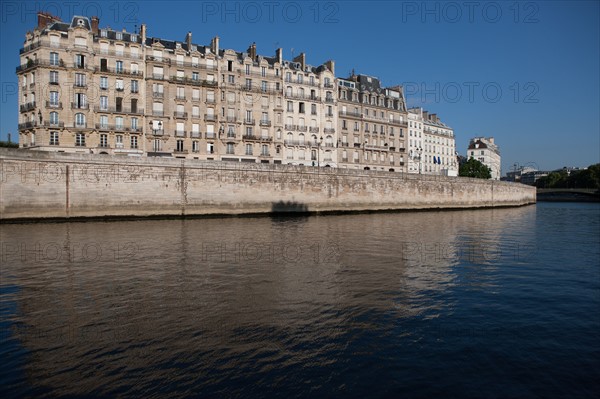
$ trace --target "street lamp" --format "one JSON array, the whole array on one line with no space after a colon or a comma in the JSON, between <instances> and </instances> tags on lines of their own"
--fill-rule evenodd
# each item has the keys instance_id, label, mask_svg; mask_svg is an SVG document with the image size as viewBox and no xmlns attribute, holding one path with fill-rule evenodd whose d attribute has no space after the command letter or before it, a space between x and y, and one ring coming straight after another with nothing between
<instances>
[{"instance_id":1,"label":"street lamp","mask_svg":"<svg viewBox=\"0 0 600 399\"><path fill-rule=\"evenodd\" d=\"M162 121L159 120L157 125L158 129L155 128L154 125L153 121L150 121L149 124L152 130L154 135L156 136L158 131L162 130ZM156 153L159 149L160 148L155 148L154 144L153 147L153 149ZM144 144L145 142L147 140L144 140Z\"/></svg>"},{"instance_id":2,"label":"street lamp","mask_svg":"<svg viewBox=\"0 0 600 399\"><path fill-rule=\"evenodd\" d=\"M421 162L423 149L420 147L419 146L416 150L417 154L418 154L419 166L419 174L421 174Z\"/></svg>"},{"instance_id":3,"label":"street lamp","mask_svg":"<svg viewBox=\"0 0 600 399\"><path fill-rule=\"evenodd\" d=\"M319 139L319 141L317 143L318 148L317 153L317 167L320 167L320 149L323 139L322 135Z\"/></svg>"}]
</instances>

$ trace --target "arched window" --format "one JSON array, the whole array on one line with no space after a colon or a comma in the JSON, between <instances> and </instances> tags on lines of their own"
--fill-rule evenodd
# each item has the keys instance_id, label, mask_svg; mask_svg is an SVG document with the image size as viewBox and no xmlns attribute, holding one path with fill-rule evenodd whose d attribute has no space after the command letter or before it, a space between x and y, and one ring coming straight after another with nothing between
<instances>
[{"instance_id":1,"label":"arched window","mask_svg":"<svg viewBox=\"0 0 600 399\"><path fill-rule=\"evenodd\" d=\"M53 111L52 113L51 111L49 116L50 118L49 120L51 125L58 125L59 121L59 117L58 112Z\"/></svg>"}]
</instances>

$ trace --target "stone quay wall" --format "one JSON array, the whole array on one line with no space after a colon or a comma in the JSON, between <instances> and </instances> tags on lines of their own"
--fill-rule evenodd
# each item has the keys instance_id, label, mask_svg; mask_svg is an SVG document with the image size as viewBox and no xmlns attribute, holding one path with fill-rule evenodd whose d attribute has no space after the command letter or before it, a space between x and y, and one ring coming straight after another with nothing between
<instances>
[{"instance_id":1,"label":"stone quay wall","mask_svg":"<svg viewBox=\"0 0 600 399\"><path fill-rule=\"evenodd\" d=\"M69 154L0 148L0 219L4 221L47 219L191 216L198 215L229 215L287 213L313 213L443 209L517 206L536 203L536 188L521 184L469 178L417 175L388 172L251 163L238 163L147 157L123 157L103 155Z\"/></svg>"}]
</instances>

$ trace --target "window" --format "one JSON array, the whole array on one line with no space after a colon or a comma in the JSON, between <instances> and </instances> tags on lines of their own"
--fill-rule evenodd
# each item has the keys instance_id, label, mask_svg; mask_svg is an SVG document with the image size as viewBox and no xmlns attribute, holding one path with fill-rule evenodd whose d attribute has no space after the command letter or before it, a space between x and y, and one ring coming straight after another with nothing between
<instances>
[{"instance_id":1,"label":"window","mask_svg":"<svg viewBox=\"0 0 600 399\"><path fill-rule=\"evenodd\" d=\"M131 93L138 93L139 89L138 82L137 80L132 80L131 83Z\"/></svg>"},{"instance_id":2,"label":"window","mask_svg":"<svg viewBox=\"0 0 600 399\"><path fill-rule=\"evenodd\" d=\"M57 112L53 111L54 112L50 112L49 119L50 126L51 125L58 125L59 121L59 116Z\"/></svg>"},{"instance_id":3,"label":"window","mask_svg":"<svg viewBox=\"0 0 600 399\"><path fill-rule=\"evenodd\" d=\"M106 129L108 126L108 117L105 115L101 115L100 118L100 127Z\"/></svg>"},{"instance_id":4,"label":"window","mask_svg":"<svg viewBox=\"0 0 600 399\"><path fill-rule=\"evenodd\" d=\"M51 52L50 55L50 65L54 66L58 66L59 64L59 62L58 53L54 52Z\"/></svg>"},{"instance_id":5,"label":"window","mask_svg":"<svg viewBox=\"0 0 600 399\"><path fill-rule=\"evenodd\" d=\"M50 94L50 98L49 105L52 107L58 107L59 105L59 93L56 91L51 91Z\"/></svg>"},{"instance_id":6,"label":"window","mask_svg":"<svg viewBox=\"0 0 600 399\"><path fill-rule=\"evenodd\" d=\"M291 80L291 72L286 72L286 74L285 81L287 82L291 82L292 78Z\"/></svg>"},{"instance_id":7,"label":"window","mask_svg":"<svg viewBox=\"0 0 600 399\"><path fill-rule=\"evenodd\" d=\"M76 54L75 57L75 66L80 69L85 68L85 56L81 54Z\"/></svg>"},{"instance_id":8,"label":"window","mask_svg":"<svg viewBox=\"0 0 600 399\"><path fill-rule=\"evenodd\" d=\"M236 137L235 130L234 126L230 125L229 127L228 125L227 137L230 138L234 138Z\"/></svg>"},{"instance_id":9,"label":"window","mask_svg":"<svg viewBox=\"0 0 600 399\"><path fill-rule=\"evenodd\" d=\"M107 134L100 134L100 147L106 148L107 146L108 148L108 141Z\"/></svg>"},{"instance_id":10,"label":"window","mask_svg":"<svg viewBox=\"0 0 600 399\"><path fill-rule=\"evenodd\" d=\"M297 77L297 82L299 83L303 83L303 76L300 72Z\"/></svg>"},{"instance_id":11,"label":"window","mask_svg":"<svg viewBox=\"0 0 600 399\"><path fill-rule=\"evenodd\" d=\"M131 126L132 130L137 130L139 125L138 124L138 118L134 117L132 118L131 119Z\"/></svg>"},{"instance_id":12,"label":"window","mask_svg":"<svg viewBox=\"0 0 600 399\"><path fill-rule=\"evenodd\" d=\"M49 74L49 80L50 84L58 84L59 82L58 76L58 72L56 71L50 71Z\"/></svg>"},{"instance_id":13,"label":"window","mask_svg":"<svg viewBox=\"0 0 600 399\"><path fill-rule=\"evenodd\" d=\"M115 84L115 89L118 91L123 91L124 89L124 83L123 79L116 79Z\"/></svg>"},{"instance_id":14,"label":"window","mask_svg":"<svg viewBox=\"0 0 600 399\"><path fill-rule=\"evenodd\" d=\"M251 110L247 110L246 113L246 120L247 122L251 122L253 121L253 117L252 112Z\"/></svg>"},{"instance_id":15,"label":"window","mask_svg":"<svg viewBox=\"0 0 600 399\"><path fill-rule=\"evenodd\" d=\"M122 32L116 32L116 39L118 40L122 40Z\"/></svg>"},{"instance_id":16,"label":"window","mask_svg":"<svg viewBox=\"0 0 600 399\"><path fill-rule=\"evenodd\" d=\"M154 139L153 144L153 150L154 152L158 152L161 151L162 147L162 141L159 139Z\"/></svg>"},{"instance_id":17,"label":"window","mask_svg":"<svg viewBox=\"0 0 600 399\"><path fill-rule=\"evenodd\" d=\"M232 143L227 143L226 146L226 154L234 154L234 144Z\"/></svg>"},{"instance_id":18,"label":"window","mask_svg":"<svg viewBox=\"0 0 600 399\"><path fill-rule=\"evenodd\" d=\"M76 73L75 76L75 85L78 87L85 87L86 85L86 78L85 74L80 73Z\"/></svg>"},{"instance_id":19,"label":"window","mask_svg":"<svg viewBox=\"0 0 600 399\"><path fill-rule=\"evenodd\" d=\"M197 140L193 140L195 141L192 141L192 152L196 152L195 153L199 152L199 142Z\"/></svg>"},{"instance_id":20,"label":"window","mask_svg":"<svg viewBox=\"0 0 600 399\"><path fill-rule=\"evenodd\" d=\"M108 78L106 77L100 77L100 88L104 90L108 89Z\"/></svg>"},{"instance_id":21,"label":"window","mask_svg":"<svg viewBox=\"0 0 600 399\"><path fill-rule=\"evenodd\" d=\"M299 102L299 112L301 113L305 113L305 103L303 102Z\"/></svg>"},{"instance_id":22,"label":"window","mask_svg":"<svg viewBox=\"0 0 600 399\"><path fill-rule=\"evenodd\" d=\"M179 152L183 152L184 150L184 141L182 140L177 140L176 143L176 151Z\"/></svg>"},{"instance_id":23,"label":"window","mask_svg":"<svg viewBox=\"0 0 600 399\"><path fill-rule=\"evenodd\" d=\"M264 156L269 156L269 150L268 145L262 145L261 150L261 155Z\"/></svg>"},{"instance_id":24,"label":"window","mask_svg":"<svg viewBox=\"0 0 600 399\"><path fill-rule=\"evenodd\" d=\"M115 67L116 73L123 73L123 61L116 61Z\"/></svg>"},{"instance_id":25,"label":"window","mask_svg":"<svg viewBox=\"0 0 600 399\"><path fill-rule=\"evenodd\" d=\"M49 145L59 145L59 137L58 132L54 131L52 132L50 132L50 136Z\"/></svg>"},{"instance_id":26,"label":"window","mask_svg":"<svg viewBox=\"0 0 600 399\"><path fill-rule=\"evenodd\" d=\"M123 117L121 116L117 116L115 119L115 129L122 130L123 128Z\"/></svg>"},{"instance_id":27,"label":"window","mask_svg":"<svg viewBox=\"0 0 600 399\"><path fill-rule=\"evenodd\" d=\"M266 81L262 81L261 84L261 88L262 92L267 92L268 88L268 85Z\"/></svg>"},{"instance_id":28,"label":"window","mask_svg":"<svg viewBox=\"0 0 600 399\"><path fill-rule=\"evenodd\" d=\"M245 73L246 75L250 75L250 64L246 64L245 67Z\"/></svg>"},{"instance_id":29,"label":"window","mask_svg":"<svg viewBox=\"0 0 600 399\"><path fill-rule=\"evenodd\" d=\"M245 154L248 155L253 155L253 145L251 144L246 144Z\"/></svg>"},{"instance_id":30,"label":"window","mask_svg":"<svg viewBox=\"0 0 600 399\"><path fill-rule=\"evenodd\" d=\"M266 77L266 67L261 67L261 75L262 77Z\"/></svg>"},{"instance_id":31,"label":"window","mask_svg":"<svg viewBox=\"0 0 600 399\"><path fill-rule=\"evenodd\" d=\"M130 139L130 145L131 149L137 149L138 147L138 137L136 136L131 136Z\"/></svg>"},{"instance_id":32,"label":"window","mask_svg":"<svg viewBox=\"0 0 600 399\"><path fill-rule=\"evenodd\" d=\"M192 80L194 81L198 81L199 79L199 73L197 72L192 72Z\"/></svg>"},{"instance_id":33,"label":"window","mask_svg":"<svg viewBox=\"0 0 600 399\"><path fill-rule=\"evenodd\" d=\"M100 110L108 110L108 97L106 96L101 96L100 99Z\"/></svg>"},{"instance_id":34,"label":"window","mask_svg":"<svg viewBox=\"0 0 600 399\"><path fill-rule=\"evenodd\" d=\"M85 145L85 134L83 133L76 133L76 140L75 145L80 147L84 147Z\"/></svg>"},{"instance_id":35,"label":"window","mask_svg":"<svg viewBox=\"0 0 600 399\"><path fill-rule=\"evenodd\" d=\"M245 86L247 90L253 89L252 88L252 79L246 79L245 82Z\"/></svg>"},{"instance_id":36,"label":"window","mask_svg":"<svg viewBox=\"0 0 600 399\"><path fill-rule=\"evenodd\" d=\"M316 104L311 104L311 115L317 115L317 108Z\"/></svg>"},{"instance_id":37,"label":"window","mask_svg":"<svg viewBox=\"0 0 600 399\"><path fill-rule=\"evenodd\" d=\"M211 91L207 91L207 102L212 103L216 102L215 101L215 95L214 91L210 90Z\"/></svg>"},{"instance_id":38,"label":"window","mask_svg":"<svg viewBox=\"0 0 600 399\"><path fill-rule=\"evenodd\" d=\"M235 76L233 75L228 75L228 83L233 84L235 83Z\"/></svg>"},{"instance_id":39,"label":"window","mask_svg":"<svg viewBox=\"0 0 600 399\"><path fill-rule=\"evenodd\" d=\"M87 108L86 99L86 95L83 93L75 93L74 96L74 107L79 109L83 109Z\"/></svg>"}]
</instances>

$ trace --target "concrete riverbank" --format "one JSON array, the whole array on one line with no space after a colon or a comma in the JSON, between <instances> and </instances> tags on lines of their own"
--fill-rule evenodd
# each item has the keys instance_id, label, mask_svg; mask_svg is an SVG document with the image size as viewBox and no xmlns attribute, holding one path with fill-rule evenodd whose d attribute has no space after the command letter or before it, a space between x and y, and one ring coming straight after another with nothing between
<instances>
[{"instance_id":1,"label":"concrete riverbank","mask_svg":"<svg viewBox=\"0 0 600 399\"><path fill-rule=\"evenodd\" d=\"M123 217L155 217L286 213L311 213L441 209L518 206L537 202L535 188L519 184L487 180L403 174L399 173L265 164L217 162L158 158L117 157L81 154L65 154L1 148L0 153L0 218L4 221L51 219Z\"/></svg>"}]
</instances>

